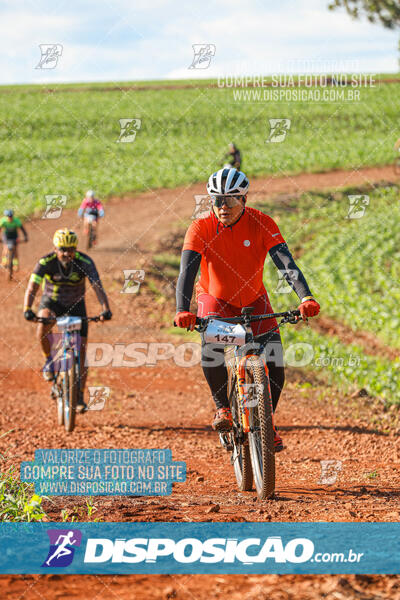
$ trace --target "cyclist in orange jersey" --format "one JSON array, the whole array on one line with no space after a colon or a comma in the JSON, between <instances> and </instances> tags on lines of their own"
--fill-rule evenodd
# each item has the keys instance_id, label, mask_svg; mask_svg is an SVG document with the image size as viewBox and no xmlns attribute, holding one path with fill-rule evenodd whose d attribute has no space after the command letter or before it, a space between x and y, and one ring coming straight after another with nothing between
<instances>
[{"instance_id":1,"label":"cyclist in orange jersey","mask_svg":"<svg viewBox=\"0 0 400 600\"><path fill-rule=\"evenodd\" d=\"M200 266L201 275L196 287L196 296L198 307L197 316L204 317L213 314L222 317L240 316L242 307L254 306L253 315L273 312L263 281L264 263L268 252L275 264L301 301L299 308L303 319L317 315L321 307L312 295L304 276L295 262L277 225L272 218L258 210L246 206L249 182L244 173L233 168L224 168L211 175L207 187L213 209L207 217L193 221L185 235L176 294L177 302L176 325L194 330L196 315L189 310L195 280ZM232 417L229 407L227 393L227 372L224 360L224 351L222 346L206 343L202 342L202 368L217 408L212 427L218 431L228 430L232 425ZM277 325L275 318L252 323L254 335L266 334L260 340L260 346L269 369L271 392L274 412L277 406L284 382L283 352L279 332L267 333ZM276 431L275 440L275 451L283 449L282 439Z\"/></svg>"}]
</instances>

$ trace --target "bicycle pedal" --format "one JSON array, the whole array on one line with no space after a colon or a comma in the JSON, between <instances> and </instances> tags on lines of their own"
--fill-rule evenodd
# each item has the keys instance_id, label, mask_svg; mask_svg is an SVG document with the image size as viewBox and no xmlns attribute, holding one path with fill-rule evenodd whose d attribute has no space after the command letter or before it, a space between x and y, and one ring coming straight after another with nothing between
<instances>
[{"instance_id":1,"label":"bicycle pedal","mask_svg":"<svg viewBox=\"0 0 400 600\"><path fill-rule=\"evenodd\" d=\"M233 451L233 445L230 440L228 434L221 433L219 434L220 442L221 444L224 449L229 452Z\"/></svg>"}]
</instances>

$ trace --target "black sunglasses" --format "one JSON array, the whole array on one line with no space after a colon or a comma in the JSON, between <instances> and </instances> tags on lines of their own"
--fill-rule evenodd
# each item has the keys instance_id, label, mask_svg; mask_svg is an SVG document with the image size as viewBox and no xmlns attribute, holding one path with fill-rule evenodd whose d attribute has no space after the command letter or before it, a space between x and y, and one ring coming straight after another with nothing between
<instances>
[{"instance_id":1,"label":"black sunglasses","mask_svg":"<svg viewBox=\"0 0 400 600\"><path fill-rule=\"evenodd\" d=\"M212 205L220 209L224 203L228 208L232 208L236 206L240 201L244 199L244 196L240 195L235 195L217 196L214 195L210 196Z\"/></svg>"}]
</instances>

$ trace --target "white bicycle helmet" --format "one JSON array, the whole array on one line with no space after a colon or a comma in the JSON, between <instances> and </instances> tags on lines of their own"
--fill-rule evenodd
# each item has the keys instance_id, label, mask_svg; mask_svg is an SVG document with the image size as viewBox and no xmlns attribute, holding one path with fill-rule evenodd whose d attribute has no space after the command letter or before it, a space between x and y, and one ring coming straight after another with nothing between
<instances>
[{"instance_id":1,"label":"white bicycle helmet","mask_svg":"<svg viewBox=\"0 0 400 600\"><path fill-rule=\"evenodd\" d=\"M88 190L86 193L86 197L89 198L94 198L95 196L95 192L92 190Z\"/></svg>"},{"instance_id":2,"label":"white bicycle helmet","mask_svg":"<svg viewBox=\"0 0 400 600\"><path fill-rule=\"evenodd\" d=\"M244 195L247 193L249 186L249 181L244 173L234 168L223 168L211 175L208 180L207 189L208 194L213 195Z\"/></svg>"}]
</instances>

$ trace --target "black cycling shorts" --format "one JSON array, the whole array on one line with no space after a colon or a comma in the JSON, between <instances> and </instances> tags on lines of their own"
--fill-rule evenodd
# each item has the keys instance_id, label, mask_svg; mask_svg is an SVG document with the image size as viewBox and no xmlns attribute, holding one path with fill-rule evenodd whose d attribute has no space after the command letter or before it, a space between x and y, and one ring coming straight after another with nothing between
<instances>
[{"instance_id":1,"label":"black cycling shorts","mask_svg":"<svg viewBox=\"0 0 400 600\"><path fill-rule=\"evenodd\" d=\"M18 235L17 231L4 231L2 234L2 240L3 244L7 244L8 241L15 241L18 239Z\"/></svg>"},{"instance_id":2,"label":"black cycling shorts","mask_svg":"<svg viewBox=\"0 0 400 600\"><path fill-rule=\"evenodd\" d=\"M50 297L43 295L40 301L39 305L38 310L45 308L49 309L58 317L66 315L70 316L83 317L87 316L86 308L84 300L81 301L69 307L63 305L57 301L51 299ZM80 332L81 337L86 338L88 334L88 321L82 321Z\"/></svg>"}]
</instances>

